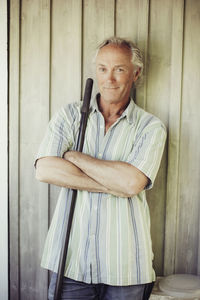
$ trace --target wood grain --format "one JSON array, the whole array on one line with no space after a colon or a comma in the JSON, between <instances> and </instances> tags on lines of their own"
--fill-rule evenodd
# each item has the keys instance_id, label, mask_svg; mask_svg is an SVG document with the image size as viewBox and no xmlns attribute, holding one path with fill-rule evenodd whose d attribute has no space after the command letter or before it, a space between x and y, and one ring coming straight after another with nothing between
<instances>
[{"instance_id":1,"label":"wood grain","mask_svg":"<svg viewBox=\"0 0 200 300\"><path fill-rule=\"evenodd\" d=\"M140 1L136 0L118 0L116 3L116 35L123 38L127 38L131 40L135 43L137 44L137 38L138 38L137 34L139 22L138 13L139 9Z\"/></svg>"},{"instance_id":2,"label":"wood grain","mask_svg":"<svg viewBox=\"0 0 200 300\"><path fill-rule=\"evenodd\" d=\"M143 54L144 67L143 74L143 78L141 86L138 87L136 92L137 94L136 100L138 105L144 109L146 109L147 103L147 78L148 58L148 49L149 27L149 23L150 5L149 0L141 0L143 1L139 1L138 16L138 31L137 44Z\"/></svg>"},{"instance_id":3,"label":"wood grain","mask_svg":"<svg viewBox=\"0 0 200 300\"><path fill-rule=\"evenodd\" d=\"M83 76L83 86L85 83L87 78L91 77L95 79L95 65L93 62L96 51L97 45L99 45L104 39L114 35L115 27L115 1L113 0L106 1L106 0L99 1L97 0L85 0L83 10L84 14L83 21ZM92 94L95 95L98 89L95 81Z\"/></svg>"},{"instance_id":4,"label":"wood grain","mask_svg":"<svg viewBox=\"0 0 200 300\"><path fill-rule=\"evenodd\" d=\"M102 40L115 34L135 41L144 52L145 70L144 84L136 93L136 103L162 120L168 129L168 138L162 162L153 190L147 193L151 214L153 248L155 255L154 266L158 275L169 274L176 272L184 272L200 274L200 261L199 198L200 192L199 183L200 179L199 122L200 115L199 88L199 67L200 61L199 48L200 2L196 0L175 0L171 1L159 0L83 0L37 0L33 1L25 0L19 1L11 0L10 5L10 34L9 121L10 144L9 149L10 163L9 174L10 214L10 298L16 300L42 300L47 299L48 273L40 268L40 260L48 228L57 200L59 189L51 186L50 193L47 184L38 183L34 177L33 161L49 120L60 107L70 102L79 101L82 95L87 77L95 77L95 69L92 61L96 47ZM94 86L93 95L97 92L97 85Z\"/></svg>"},{"instance_id":5,"label":"wood grain","mask_svg":"<svg viewBox=\"0 0 200 300\"><path fill-rule=\"evenodd\" d=\"M0 101L1 105L0 110L0 152L1 156L0 179L0 190L1 200L0 221L1 227L0 250L0 299L7 299L9 294L8 289L8 267L9 263L8 258L8 200L8 155L7 151L8 145L8 58L7 47L8 43L7 26L8 17L7 14L7 1L1 1L0 6L0 71Z\"/></svg>"},{"instance_id":6,"label":"wood grain","mask_svg":"<svg viewBox=\"0 0 200 300\"><path fill-rule=\"evenodd\" d=\"M10 257L10 298L18 300L20 299L20 281L19 274L20 270L19 259L19 190L19 123L19 76L20 71L19 66L20 32L20 26L19 22L20 14L20 3L15 1L10 1L10 51L9 55L10 59L10 73L9 79L10 83L9 88L9 135L10 140L9 147L9 174L10 172L9 181L9 191L10 221L9 219L10 227L10 247L9 251Z\"/></svg>"},{"instance_id":7,"label":"wood grain","mask_svg":"<svg viewBox=\"0 0 200 300\"><path fill-rule=\"evenodd\" d=\"M177 272L197 274L198 270L197 261L198 263L199 231L199 217L200 205L199 201L200 189L200 174L199 170L200 164L200 132L199 128L200 106L199 96L200 92L200 86L197 82L197 78L200 78L200 71L199 67L200 63L199 49L200 45L199 33L200 19L200 2L193 0L191 1L186 1L185 12L185 28L184 35L183 76L182 81L183 85L182 90L182 104L181 119L180 142L179 186L179 201L177 217L176 250L175 271Z\"/></svg>"},{"instance_id":8,"label":"wood grain","mask_svg":"<svg viewBox=\"0 0 200 300\"><path fill-rule=\"evenodd\" d=\"M52 2L52 23L51 27L52 29L51 36L52 34L51 53L51 79L50 102L50 109L51 107L50 119L57 110L69 103L76 102L81 100L82 76L82 26L82 0L75 1L71 0L66 1L62 0ZM51 220L57 201L60 188L54 186L50 186L50 220Z\"/></svg>"},{"instance_id":9,"label":"wood grain","mask_svg":"<svg viewBox=\"0 0 200 300\"><path fill-rule=\"evenodd\" d=\"M21 42L20 65L20 155L19 159L20 177L20 218L19 222L20 230L20 299L47 299L47 272L40 268L40 262L48 226L48 189L47 185L36 182L33 165L34 160L45 129L49 119L49 72L50 54L49 50L50 40L50 2L46 0L41 0L33 1L23 0L21 10Z\"/></svg>"},{"instance_id":10,"label":"wood grain","mask_svg":"<svg viewBox=\"0 0 200 300\"><path fill-rule=\"evenodd\" d=\"M179 166L180 136L181 116L182 94L182 75L183 43L184 9L184 1L176 0L178 1L173 1L173 9L172 32L171 62L171 86L170 90L169 113L169 133L168 156L167 181L166 215L165 234L164 264L164 274L168 275L173 273L175 269L176 235L177 225L178 218L177 220L179 194Z\"/></svg>"},{"instance_id":11,"label":"wood grain","mask_svg":"<svg viewBox=\"0 0 200 300\"><path fill-rule=\"evenodd\" d=\"M166 1L162 0L160 1L154 0L150 2L149 23L148 50L148 59L146 77L147 77L146 98L146 110L161 119L164 124L168 126L169 103L170 91L171 44L172 22L172 1ZM159 172L158 172L154 187L147 195L151 216L151 228L154 256L155 254L154 265L157 275L163 274L163 265L164 257L163 253L164 249L165 214L166 188L167 149L167 142L163 157Z\"/></svg>"}]
</instances>

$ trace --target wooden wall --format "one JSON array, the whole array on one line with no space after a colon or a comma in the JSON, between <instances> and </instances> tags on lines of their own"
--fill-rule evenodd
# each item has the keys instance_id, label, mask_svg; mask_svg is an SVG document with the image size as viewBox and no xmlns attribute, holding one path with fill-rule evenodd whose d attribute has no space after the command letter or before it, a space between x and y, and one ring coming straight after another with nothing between
<instances>
[{"instance_id":1,"label":"wooden wall","mask_svg":"<svg viewBox=\"0 0 200 300\"><path fill-rule=\"evenodd\" d=\"M1 1L0 6L0 79L1 77L0 84L0 154L1 158L0 175L0 223L1 227L0 232L0 299L7 299L8 295L8 60L7 45L8 41L7 28L7 1Z\"/></svg>"},{"instance_id":2,"label":"wooden wall","mask_svg":"<svg viewBox=\"0 0 200 300\"><path fill-rule=\"evenodd\" d=\"M36 182L34 175L33 162L49 119L60 106L80 99L83 91L86 78L94 75L94 67L91 62L96 45L103 39L114 34L131 39L143 50L145 62L144 85L137 90L136 101L139 105L160 118L168 128L168 138L160 170L153 190L147 193L152 219L152 237L155 256L154 265L158 275L168 274L181 272L185 273L200 274L200 232L199 228L200 168L200 132L199 128L200 108L199 94L200 60L199 52L200 0L51 0L10 0L10 50L9 105L10 145L9 149L10 165L9 193L10 197L10 300L43 300L47 298L48 273L40 268L40 260L46 235L55 205L59 189Z\"/></svg>"}]
</instances>

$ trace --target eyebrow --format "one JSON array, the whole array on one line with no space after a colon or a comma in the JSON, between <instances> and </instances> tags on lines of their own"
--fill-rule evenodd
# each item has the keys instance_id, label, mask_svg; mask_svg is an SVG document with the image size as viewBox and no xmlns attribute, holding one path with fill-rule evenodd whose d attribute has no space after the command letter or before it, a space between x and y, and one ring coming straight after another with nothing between
<instances>
[{"instance_id":1,"label":"eyebrow","mask_svg":"<svg viewBox=\"0 0 200 300\"><path fill-rule=\"evenodd\" d=\"M127 67L127 65L123 64L119 64L121 65L116 65L113 67ZM107 66L101 63L99 63L98 66Z\"/></svg>"}]
</instances>

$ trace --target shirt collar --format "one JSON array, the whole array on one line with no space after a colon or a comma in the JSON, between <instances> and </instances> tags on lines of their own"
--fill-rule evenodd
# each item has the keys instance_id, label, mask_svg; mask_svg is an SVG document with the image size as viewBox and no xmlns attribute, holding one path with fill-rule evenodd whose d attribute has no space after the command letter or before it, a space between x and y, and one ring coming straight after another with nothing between
<instances>
[{"instance_id":1,"label":"shirt collar","mask_svg":"<svg viewBox=\"0 0 200 300\"><path fill-rule=\"evenodd\" d=\"M92 98L90 107L91 113L94 113L95 111L99 112L99 110L98 106L97 101L100 95L101 94L98 94Z\"/></svg>"},{"instance_id":2,"label":"shirt collar","mask_svg":"<svg viewBox=\"0 0 200 300\"><path fill-rule=\"evenodd\" d=\"M133 99L131 97L130 100L129 104L125 110L122 114L121 117L125 117L126 115L127 120L130 124L134 124L135 122L135 106L136 106Z\"/></svg>"},{"instance_id":3,"label":"shirt collar","mask_svg":"<svg viewBox=\"0 0 200 300\"><path fill-rule=\"evenodd\" d=\"M135 122L135 115L136 111L135 108L136 104L135 104L133 99L131 97L130 100L129 104L125 110L120 117L120 119L124 118L125 116L127 119L127 120L130 124L134 124ZM99 112L99 110L98 106L97 101L100 95L101 94L98 94L92 98L90 109L92 114L96 112Z\"/></svg>"}]
</instances>

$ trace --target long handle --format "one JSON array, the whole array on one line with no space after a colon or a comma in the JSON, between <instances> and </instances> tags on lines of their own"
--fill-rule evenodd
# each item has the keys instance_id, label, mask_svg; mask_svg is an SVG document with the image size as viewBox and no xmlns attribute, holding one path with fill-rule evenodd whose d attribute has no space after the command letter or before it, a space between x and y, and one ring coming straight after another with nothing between
<instances>
[{"instance_id":1,"label":"long handle","mask_svg":"<svg viewBox=\"0 0 200 300\"><path fill-rule=\"evenodd\" d=\"M71 203L68 221L64 229L64 238L61 250L59 262L57 279L56 284L54 296L54 300L60 300L63 276L64 276L64 271L65 267L69 241L70 234L75 206L76 200L77 190L72 190L72 194ZM78 138L76 146L76 151L82 152L84 141L85 133L89 111L89 108L92 90L93 84L93 80L89 77L86 82L85 90L82 108L81 109L81 118Z\"/></svg>"}]
</instances>

